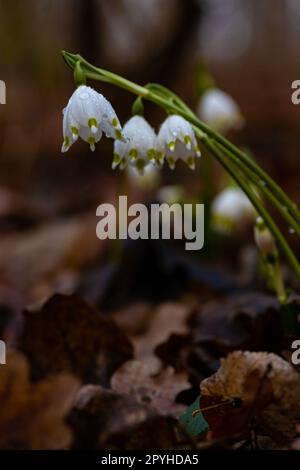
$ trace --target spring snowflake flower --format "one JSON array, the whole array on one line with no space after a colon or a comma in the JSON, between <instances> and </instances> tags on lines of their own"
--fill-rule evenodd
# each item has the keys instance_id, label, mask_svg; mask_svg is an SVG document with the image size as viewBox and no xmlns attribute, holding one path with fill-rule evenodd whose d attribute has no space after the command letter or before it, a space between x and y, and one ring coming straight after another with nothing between
<instances>
[{"instance_id":1,"label":"spring snowflake flower","mask_svg":"<svg viewBox=\"0 0 300 470\"><path fill-rule=\"evenodd\" d=\"M122 171L128 164L129 164L137 168L137 169L142 175L145 167L151 162L156 162L157 144L157 137L154 131L147 121L141 116L135 115L129 119L123 128L123 134L125 141L116 140L114 144L114 154L112 168L115 169L118 165Z\"/></svg>"},{"instance_id":2,"label":"spring snowflake flower","mask_svg":"<svg viewBox=\"0 0 300 470\"><path fill-rule=\"evenodd\" d=\"M255 218L256 212L248 198L239 187L228 187L216 196L212 204L212 222L215 229L222 233L232 233L234 230L242 228Z\"/></svg>"},{"instance_id":3,"label":"spring snowflake flower","mask_svg":"<svg viewBox=\"0 0 300 470\"><path fill-rule=\"evenodd\" d=\"M172 115L167 117L161 126L158 136L159 147L159 151L157 159L159 164L163 163L164 159L166 159L171 169L175 168L176 161L179 159L183 160L191 169L195 170L195 157L200 157L201 154L197 142L193 129L190 123L182 117L178 115Z\"/></svg>"},{"instance_id":4,"label":"spring snowflake flower","mask_svg":"<svg viewBox=\"0 0 300 470\"><path fill-rule=\"evenodd\" d=\"M266 226L262 218L258 216L254 229L254 238L257 246L261 253L268 254L272 254L276 253L276 246L275 241L270 231Z\"/></svg>"},{"instance_id":5,"label":"spring snowflake flower","mask_svg":"<svg viewBox=\"0 0 300 470\"><path fill-rule=\"evenodd\" d=\"M62 147L62 152L66 152L75 141L80 137L85 141L89 143L92 151L95 151L95 144L101 139L103 131L107 137L118 139L123 138L119 120L113 108L108 100L102 95L90 87L81 84L75 91L71 97L66 107L63 111L63 135L64 139Z\"/></svg>"},{"instance_id":6,"label":"spring snowflake flower","mask_svg":"<svg viewBox=\"0 0 300 470\"><path fill-rule=\"evenodd\" d=\"M244 121L238 105L231 96L217 88L210 88L204 93L199 102L197 112L200 118L214 129L220 132L225 132L231 129L240 129L243 125Z\"/></svg>"}]
</instances>

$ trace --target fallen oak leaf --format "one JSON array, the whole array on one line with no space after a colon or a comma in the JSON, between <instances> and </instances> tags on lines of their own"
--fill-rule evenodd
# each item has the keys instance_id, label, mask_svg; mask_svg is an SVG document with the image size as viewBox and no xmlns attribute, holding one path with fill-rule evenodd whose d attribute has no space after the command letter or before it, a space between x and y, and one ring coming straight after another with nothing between
<instances>
[{"instance_id":1,"label":"fallen oak leaf","mask_svg":"<svg viewBox=\"0 0 300 470\"><path fill-rule=\"evenodd\" d=\"M291 439L295 434L296 425L300 417L300 407L299 403L300 385L299 375L290 364L275 354L260 352L236 351L229 354L225 359L221 359L221 366L215 374L201 382L200 387L202 400L203 414L210 427L211 435L217 438L229 433L242 433L247 434L253 418L275 441L282 442ZM239 406L235 406L235 400L239 400ZM210 406L220 404L214 408Z\"/></svg>"},{"instance_id":2,"label":"fallen oak leaf","mask_svg":"<svg viewBox=\"0 0 300 470\"><path fill-rule=\"evenodd\" d=\"M72 372L86 382L99 382L104 385L108 384L110 376L122 363L132 358L133 353L131 344L121 330L116 326L114 322L103 315L95 308L76 296L67 296L56 294L51 298L37 311L25 311L23 331L19 339L19 347L29 359L33 378L38 379L62 371Z\"/></svg>"},{"instance_id":3,"label":"fallen oak leaf","mask_svg":"<svg viewBox=\"0 0 300 470\"><path fill-rule=\"evenodd\" d=\"M39 450L66 449L72 441L72 431L66 425L64 420L71 409L79 383L75 378L67 374L61 374L33 384L29 380L29 368L27 360L20 352L10 351L7 356L7 362L5 366L0 368L0 405L1 409L0 420L0 448L18 450L22 449L29 450Z\"/></svg>"},{"instance_id":4,"label":"fallen oak leaf","mask_svg":"<svg viewBox=\"0 0 300 470\"><path fill-rule=\"evenodd\" d=\"M174 431L175 420L157 415L154 409L145 404L139 403L134 397L121 394L113 390L96 385L86 385L79 390L73 411L70 416L70 422L75 432L75 448L106 449L110 448L126 450L163 449L173 449L176 442Z\"/></svg>"},{"instance_id":5,"label":"fallen oak leaf","mask_svg":"<svg viewBox=\"0 0 300 470\"><path fill-rule=\"evenodd\" d=\"M178 417L184 409L183 405L175 403L176 398L179 393L192 387L188 381L187 374L183 372L176 373L172 367L168 367L162 368L159 360L153 357L150 357L142 361L136 360L129 361L123 364L114 374L111 379L111 388L119 393L134 397L140 403L148 403L150 407L154 408L159 415Z\"/></svg>"}]
</instances>

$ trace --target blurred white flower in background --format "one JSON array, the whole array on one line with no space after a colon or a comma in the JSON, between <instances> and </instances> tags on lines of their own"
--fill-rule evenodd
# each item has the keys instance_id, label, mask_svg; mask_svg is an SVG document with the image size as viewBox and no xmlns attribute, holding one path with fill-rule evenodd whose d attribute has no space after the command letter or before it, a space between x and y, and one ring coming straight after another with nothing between
<instances>
[{"instance_id":1,"label":"blurred white flower in background","mask_svg":"<svg viewBox=\"0 0 300 470\"><path fill-rule=\"evenodd\" d=\"M226 132L231 129L240 129L244 123L244 119L241 113L238 105L231 96L217 88L209 88L201 97L198 104L197 111L198 117L214 129L220 132Z\"/></svg>"},{"instance_id":2,"label":"blurred white flower in background","mask_svg":"<svg viewBox=\"0 0 300 470\"><path fill-rule=\"evenodd\" d=\"M166 159L170 169L174 169L177 160L181 159L188 165L190 169L195 169L195 158L201 156L201 155L193 129L190 123L182 117L178 115L172 115L167 117L161 126L158 136L159 147L158 162L160 165Z\"/></svg>"},{"instance_id":3,"label":"blurred white flower in background","mask_svg":"<svg viewBox=\"0 0 300 470\"><path fill-rule=\"evenodd\" d=\"M226 235L232 233L236 230L240 230L255 220L256 212L250 201L239 187L228 187L216 196L212 203L211 211L212 219L212 224L215 230Z\"/></svg>"},{"instance_id":4,"label":"blurred white flower in background","mask_svg":"<svg viewBox=\"0 0 300 470\"><path fill-rule=\"evenodd\" d=\"M140 173L143 174L145 167L151 162L155 163L157 151L157 137L153 129L145 119L141 116L135 115L127 121L123 128L123 133L125 141L116 140L114 144L114 153L112 167L114 170L118 165L122 171L125 167L129 164L137 168Z\"/></svg>"},{"instance_id":5,"label":"blurred white flower in background","mask_svg":"<svg viewBox=\"0 0 300 470\"><path fill-rule=\"evenodd\" d=\"M66 152L79 136L85 141L89 143L92 151L95 151L95 144L101 139L103 131L108 138L123 139L120 122L111 104L104 96L97 92L93 88L82 85L75 90L63 112L63 135L64 139L61 151Z\"/></svg>"},{"instance_id":6,"label":"blurred white flower in background","mask_svg":"<svg viewBox=\"0 0 300 470\"><path fill-rule=\"evenodd\" d=\"M159 186L161 178L161 170L156 166L150 162L144 168L143 175L135 166L129 165L126 168L126 172L130 185L134 187L139 189L150 190L155 188Z\"/></svg>"},{"instance_id":7,"label":"blurred white flower in background","mask_svg":"<svg viewBox=\"0 0 300 470\"><path fill-rule=\"evenodd\" d=\"M185 194L184 189L182 186L178 185L167 185L169 186L164 186L158 190L157 194L157 198L160 202L169 204L169 205L183 201L185 198Z\"/></svg>"},{"instance_id":8,"label":"blurred white flower in background","mask_svg":"<svg viewBox=\"0 0 300 470\"><path fill-rule=\"evenodd\" d=\"M261 253L266 254L272 254L276 253L276 246L274 238L271 233L269 229L266 226L262 218L258 216L254 229L254 238L257 246Z\"/></svg>"}]
</instances>

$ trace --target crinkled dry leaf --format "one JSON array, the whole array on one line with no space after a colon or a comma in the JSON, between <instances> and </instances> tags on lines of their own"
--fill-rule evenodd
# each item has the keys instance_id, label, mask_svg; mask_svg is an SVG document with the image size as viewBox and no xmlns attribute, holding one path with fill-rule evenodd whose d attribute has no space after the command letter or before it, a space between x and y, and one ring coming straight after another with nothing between
<instances>
[{"instance_id":1,"label":"crinkled dry leaf","mask_svg":"<svg viewBox=\"0 0 300 470\"><path fill-rule=\"evenodd\" d=\"M204 411L204 416L209 424L211 432L214 437L231 433L247 432L248 427L253 419L275 440L279 441L291 438L295 435L296 425L300 418L300 377L290 364L277 355L264 352L235 351L227 356L227 358L221 360L221 366L215 374L201 382L200 386L202 401L200 406L204 408L213 404L224 404L221 406Z\"/></svg>"},{"instance_id":2,"label":"crinkled dry leaf","mask_svg":"<svg viewBox=\"0 0 300 470\"><path fill-rule=\"evenodd\" d=\"M106 449L110 448L119 449L167 449L174 448L175 439L174 432L174 419L158 416L150 406L139 404L134 397L119 394L115 391L94 385L86 385L79 391L74 409L70 418L76 437L75 444L75 448L95 448Z\"/></svg>"},{"instance_id":3,"label":"crinkled dry leaf","mask_svg":"<svg viewBox=\"0 0 300 470\"><path fill-rule=\"evenodd\" d=\"M213 349L224 355L234 350L243 349L258 350L262 348L273 351L280 343L280 334L281 329L278 303L275 298L255 292L232 297L227 300L219 302L211 302L202 308L196 318L194 344L215 348ZM272 328L272 335L268 334Z\"/></svg>"},{"instance_id":4,"label":"crinkled dry leaf","mask_svg":"<svg viewBox=\"0 0 300 470\"><path fill-rule=\"evenodd\" d=\"M72 435L64 420L71 408L79 385L76 379L70 375L61 374L33 384L29 382L29 367L25 358L20 352L12 351L8 353L6 366L0 367L0 449L60 449L67 448L71 443Z\"/></svg>"},{"instance_id":5,"label":"crinkled dry leaf","mask_svg":"<svg viewBox=\"0 0 300 470\"><path fill-rule=\"evenodd\" d=\"M33 378L39 378L61 371L70 371L81 377L84 381L97 382L103 384L107 384L112 373L124 362L132 358L132 346L121 330L109 319L103 315L90 305L76 296L65 296L57 294L45 303L40 311L26 311L23 332L20 338L20 347L29 359Z\"/></svg>"},{"instance_id":6,"label":"crinkled dry leaf","mask_svg":"<svg viewBox=\"0 0 300 470\"><path fill-rule=\"evenodd\" d=\"M147 403L156 410L158 414L165 416L171 416L178 417L186 407L175 403L175 399L179 393L191 387L187 379L187 374L183 372L179 373L175 373L172 367L161 368L160 360L150 357L142 361L136 360L129 361L122 365L114 374L111 379L111 385L114 390L122 394L134 397L141 403Z\"/></svg>"},{"instance_id":7,"label":"crinkled dry leaf","mask_svg":"<svg viewBox=\"0 0 300 470\"><path fill-rule=\"evenodd\" d=\"M145 334L138 337L134 340L135 353L135 357L139 358L143 358L154 353L155 348L159 345L167 341L172 334L185 334L189 331L186 322L191 313L191 309L181 303L169 302L160 305L156 310L152 312L152 316L150 324Z\"/></svg>"},{"instance_id":8,"label":"crinkled dry leaf","mask_svg":"<svg viewBox=\"0 0 300 470\"><path fill-rule=\"evenodd\" d=\"M217 370L219 366L219 358L237 349L254 350L266 349L271 351L278 352L281 342L281 328L278 301L273 297L254 292L249 294L235 295L225 300L213 301L207 303L191 316L189 323L190 329L189 334L185 334L182 330L180 334L172 334L168 340L157 347L155 353L166 363L174 366L177 370L182 368L187 371L195 383L200 381ZM268 334L272 329L272 335Z\"/></svg>"}]
</instances>

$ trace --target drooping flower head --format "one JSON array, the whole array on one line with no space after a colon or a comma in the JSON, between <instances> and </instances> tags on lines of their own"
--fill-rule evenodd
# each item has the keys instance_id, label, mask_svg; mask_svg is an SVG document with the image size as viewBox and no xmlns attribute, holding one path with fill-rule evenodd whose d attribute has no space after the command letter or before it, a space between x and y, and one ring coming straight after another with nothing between
<instances>
[{"instance_id":1,"label":"drooping flower head","mask_svg":"<svg viewBox=\"0 0 300 470\"><path fill-rule=\"evenodd\" d=\"M80 137L85 141L89 143L92 151L95 151L95 144L101 139L103 131L107 137L118 139L123 138L119 120L113 108L108 100L102 95L90 87L81 84L75 91L71 97L66 107L63 111L63 133L64 141L62 147L62 152L66 152L75 141Z\"/></svg>"},{"instance_id":2,"label":"drooping flower head","mask_svg":"<svg viewBox=\"0 0 300 470\"><path fill-rule=\"evenodd\" d=\"M179 159L183 160L191 169L195 169L195 157L200 157L201 154L197 142L193 129L190 123L182 117L178 115L171 115L165 119L159 131L158 138L159 146L158 163L162 164L165 158L166 159L171 169L175 168L176 161Z\"/></svg>"},{"instance_id":3,"label":"drooping flower head","mask_svg":"<svg viewBox=\"0 0 300 470\"><path fill-rule=\"evenodd\" d=\"M255 218L256 212L248 198L239 187L228 187L218 194L213 201L211 210L212 216L212 224L217 231L223 233L231 233L235 230L239 230L242 228Z\"/></svg>"},{"instance_id":4,"label":"drooping flower head","mask_svg":"<svg viewBox=\"0 0 300 470\"><path fill-rule=\"evenodd\" d=\"M154 131L147 121L141 116L135 115L129 119L123 128L123 134L125 141L116 140L114 143L114 154L112 168L115 169L118 165L122 171L125 167L129 164L137 168L138 171L142 174L146 166L151 162L155 162L157 150L157 137Z\"/></svg>"},{"instance_id":5,"label":"drooping flower head","mask_svg":"<svg viewBox=\"0 0 300 470\"><path fill-rule=\"evenodd\" d=\"M200 119L219 132L225 132L231 129L240 129L243 125L244 121L238 105L232 97L218 88L209 88L202 96L199 102L197 112Z\"/></svg>"}]
</instances>

